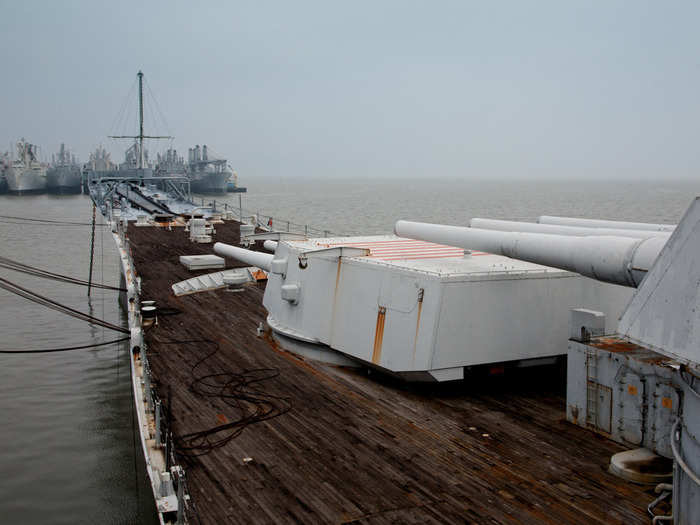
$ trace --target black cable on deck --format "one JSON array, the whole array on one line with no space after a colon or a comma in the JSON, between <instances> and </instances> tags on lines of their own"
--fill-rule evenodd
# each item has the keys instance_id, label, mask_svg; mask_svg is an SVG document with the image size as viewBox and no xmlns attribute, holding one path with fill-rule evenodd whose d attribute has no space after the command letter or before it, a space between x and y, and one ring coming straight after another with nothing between
<instances>
[{"instance_id":1,"label":"black cable on deck","mask_svg":"<svg viewBox=\"0 0 700 525\"><path fill-rule=\"evenodd\" d=\"M205 455L225 445L243 432L248 425L278 417L292 409L290 398L273 395L265 392L256 387L262 382L279 376L279 369L273 368L243 370L239 372L228 371L210 374L198 375L195 370L216 354L220 348L219 343L210 339L204 339L156 341L160 344L210 344L215 348L198 360L191 368L193 379L188 388L199 396L218 398L238 412L238 418L230 422L193 432L174 436L177 455L184 457L195 457Z\"/></svg>"}]
</instances>

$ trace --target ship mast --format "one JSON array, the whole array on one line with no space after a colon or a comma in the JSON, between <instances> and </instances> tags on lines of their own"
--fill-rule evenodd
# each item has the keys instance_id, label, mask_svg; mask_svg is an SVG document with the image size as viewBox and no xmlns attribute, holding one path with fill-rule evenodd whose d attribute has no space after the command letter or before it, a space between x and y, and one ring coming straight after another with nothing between
<instances>
[{"instance_id":1,"label":"ship mast","mask_svg":"<svg viewBox=\"0 0 700 525\"><path fill-rule=\"evenodd\" d=\"M139 146L138 169L144 169L144 139L172 139L175 137L169 136L152 136L144 135L144 124L143 111L144 107L143 102L143 74L141 70L137 73L139 84L139 134L135 136L109 136L109 138L120 138L139 139Z\"/></svg>"},{"instance_id":2,"label":"ship mast","mask_svg":"<svg viewBox=\"0 0 700 525\"><path fill-rule=\"evenodd\" d=\"M143 120L143 73L139 70L138 74L139 86L139 141L140 145L139 152L139 168L143 168L144 159L143 146L144 133Z\"/></svg>"}]
</instances>

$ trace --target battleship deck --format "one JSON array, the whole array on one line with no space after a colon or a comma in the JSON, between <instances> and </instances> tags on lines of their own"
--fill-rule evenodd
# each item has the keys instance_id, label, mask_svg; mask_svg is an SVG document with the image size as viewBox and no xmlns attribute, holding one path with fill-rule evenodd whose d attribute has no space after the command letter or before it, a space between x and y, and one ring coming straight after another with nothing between
<instances>
[{"instance_id":1,"label":"battleship deck","mask_svg":"<svg viewBox=\"0 0 700 525\"><path fill-rule=\"evenodd\" d=\"M232 425L231 432L241 432L223 446L185 461L189 488L201 523L261 523L296 522L365 523L647 523L646 506L655 496L648 489L625 482L606 472L610 457L623 447L566 422L564 383L552 369L528 370L490 380L476 378L450 385L413 387L358 369L336 367L302 359L280 349L268 336L258 337L255 330L267 315L261 303L265 284L249 284L241 294L219 290L174 297L170 285L203 272L190 272L179 264L179 255L212 253L211 245L192 244L182 228L137 227L130 223L128 233L135 266L142 279L142 297L182 313L158 317L158 325L147 331L148 354L161 399L171 387L174 433L180 436L239 421L242 411L271 410L274 417L247 425ZM216 241L238 244L238 222L216 225ZM205 396L218 382L229 397ZM245 374L265 379L234 388ZM228 374L209 378L194 383L194 378L210 374ZM225 432L210 437L210 441L227 436Z\"/></svg>"}]
</instances>

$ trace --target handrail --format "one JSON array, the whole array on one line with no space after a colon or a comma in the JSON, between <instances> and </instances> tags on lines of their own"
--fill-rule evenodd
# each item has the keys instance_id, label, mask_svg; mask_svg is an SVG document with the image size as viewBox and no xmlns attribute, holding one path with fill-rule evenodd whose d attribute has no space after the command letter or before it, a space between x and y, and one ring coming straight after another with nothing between
<instances>
[{"instance_id":1,"label":"handrail","mask_svg":"<svg viewBox=\"0 0 700 525\"><path fill-rule=\"evenodd\" d=\"M680 441L680 432L678 431L678 427L681 422L681 418L677 418L671 430L671 449L675 460L687 476L698 485L700 485L700 479L691 469L683 459L676 447L676 441Z\"/></svg>"}]
</instances>

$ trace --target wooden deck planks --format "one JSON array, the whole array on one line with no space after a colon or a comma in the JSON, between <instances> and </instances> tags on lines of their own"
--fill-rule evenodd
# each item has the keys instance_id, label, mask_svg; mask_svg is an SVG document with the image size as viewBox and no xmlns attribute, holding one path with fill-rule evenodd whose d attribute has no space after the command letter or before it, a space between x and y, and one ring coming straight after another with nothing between
<instances>
[{"instance_id":1,"label":"wooden deck planks","mask_svg":"<svg viewBox=\"0 0 700 525\"><path fill-rule=\"evenodd\" d=\"M211 253L211 245L191 244L182 229L169 230L129 225L129 238L137 270L143 281L142 298L156 300L159 305L182 309L182 314L160 318L158 326L147 333L149 359L163 398L168 384L172 387L175 433L183 434L218 425L221 417L236 417L231 408L218 399L201 397L189 388L194 363L214 348L206 344L164 344L174 340L215 339L221 349L196 371L209 373L267 368L278 370L280 375L259 385L267 394L289 398L293 409L279 417L248 426L241 435L222 448L192 460L187 467L188 483L203 523L341 522L345 523L646 523L645 506L654 496L605 472L610 456L622 447L564 421L564 397L556 382L522 376L516 384L466 381L456 386L425 388L411 387L362 370L352 370L305 361L276 347L268 338L257 337L255 330L266 314L262 305L263 285L247 285L245 293L207 292L175 298L169 285L195 275L179 265L179 255ZM216 241L238 243L237 222L217 225Z\"/></svg>"}]
</instances>

